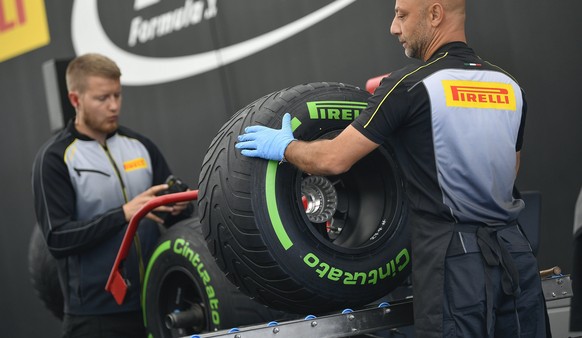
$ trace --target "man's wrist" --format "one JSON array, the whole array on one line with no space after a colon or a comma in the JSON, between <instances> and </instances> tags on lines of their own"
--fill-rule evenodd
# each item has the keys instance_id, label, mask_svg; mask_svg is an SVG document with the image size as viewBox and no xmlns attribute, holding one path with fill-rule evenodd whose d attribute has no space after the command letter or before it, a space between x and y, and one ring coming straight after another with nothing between
<instances>
[{"instance_id":1,"label":"man's wrist","mask_svg":"<svg viewBox=\"0 0 582 338\"><path fill-rule=\"evenodd\" d=\"M123 204L121 208L123 216L126 222L129 222L131 218L130 214L129 216L129 211L126 209L128 208L127 204Z\"/></svg>"},{"instance_id":2,"label":"man's wrist","mask_svg":"<svg viewBox=\"0 0 582 338\"><path fill-rule=\"evenodd\" d=\"M286 146L284 150L283 151L282 157L279 163L288 162L286 155L287 150L291 144L292 143L295 141L297 141L297 139L292 139Z\"/></svg>"}]
</instances>

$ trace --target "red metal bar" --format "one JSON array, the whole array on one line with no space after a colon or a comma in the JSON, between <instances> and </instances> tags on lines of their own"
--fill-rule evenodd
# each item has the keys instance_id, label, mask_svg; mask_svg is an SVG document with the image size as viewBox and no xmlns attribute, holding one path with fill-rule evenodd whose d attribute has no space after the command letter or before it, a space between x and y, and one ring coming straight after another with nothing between
<instances>
[{"instance_id":1,"label":"red metal bar","mask_svg":"<svg viewBox=\"0 0 582 338\"><path fill-rule=\"evenodd\" d=\"M130 220L128 227L125 234L107 282L105 290L111 293L118 304L122 304L127 291L127 285L120 271L120 265L127 257L136 231L140 221L144 217L151 211L159 206L180 202L194 200L198 199L198 190L193 190L184 192L168 194L157 197L151 200L142 206Z\"/></svg>"}]
</instances>

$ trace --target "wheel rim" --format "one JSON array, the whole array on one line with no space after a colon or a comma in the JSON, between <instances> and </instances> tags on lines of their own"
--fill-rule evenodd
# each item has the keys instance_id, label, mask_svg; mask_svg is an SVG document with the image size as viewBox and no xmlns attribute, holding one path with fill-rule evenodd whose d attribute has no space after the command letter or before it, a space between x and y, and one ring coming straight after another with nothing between
<instances>
[{"instance_id":1,"label":"wheel rim","mask_svg":"<svg viewBox=\"0 0 582 338\"><path fill-rule=\"evenodd\" d=\"M402 211L401 202L403 198L402 187L394 160L390 154L384 149L380 149L373 152L358 162L346 173L334 176L313 176L297 170L297 178L300 187L296 195L303 209L300 215L315 239L319 242L337 251L353 254L369 252L370 249L380 245L390 239L397 230Z\"/></svg>"},{"instance_id":2,"label":"wheel rim","mask_svg":"<svg viewBox=\"0 0 582 338\"><path fill-rule=\"evenodd\" d=\"M171 269L164 275L157 294L158 311L157 313L163 337L181 337L197 333L206 332L210 326L208 320L204 317L205 310L204 299L201 295L203 294L192 275L185 268L177 266ZM175 320L176 316L182 315L181 320ZM188 315L188 319L183 317ZM196 311L199 309L203 311Z\"/></svg>"}]
</instances>

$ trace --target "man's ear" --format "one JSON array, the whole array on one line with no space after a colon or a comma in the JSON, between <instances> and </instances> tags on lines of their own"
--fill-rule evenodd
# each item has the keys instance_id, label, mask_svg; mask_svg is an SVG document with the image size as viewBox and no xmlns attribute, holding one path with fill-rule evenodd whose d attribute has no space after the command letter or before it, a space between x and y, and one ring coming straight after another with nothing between
<instances>
[{"instance_id":1,"label":"man's ear","mask_svg":"<svg viewBox=\"0 0 582 338\"><path fill-rule=\"evenodd\" d=\"M71 104L75 109L77 109L79 104L79 96L77 92L73 91L72 91L68 93L68 97Z\"/></svg>"},{"instance_id":2,"label":"man's ear","mask_svg":"<svg viewBox=\"0 0 582 338\"><path fill-rule=\"evenodd\" d=\"M429 8L429 13L431 21L431 26L435 27L439 26L442 21L443 21L445 13L444 14L444 9L441 3L436 2L432 4Z\"/></svg>"}]
</instances>

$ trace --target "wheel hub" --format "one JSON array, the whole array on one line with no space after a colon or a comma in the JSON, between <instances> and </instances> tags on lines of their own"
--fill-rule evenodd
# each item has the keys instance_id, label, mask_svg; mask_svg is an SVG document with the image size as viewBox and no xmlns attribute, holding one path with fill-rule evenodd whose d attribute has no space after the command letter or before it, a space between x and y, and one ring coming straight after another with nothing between
<instances>
[{"instance_id":1,"label":"wheel hub","mask_svg":"<svg viewBox=\"0 0 582 338\"><path fill-rule=\"evenodd\" d=\"M307 217L311 222L318 223L323 223L331 220L337 208L338 198L336 190L331 182L327 178L320 176L308 176L303 179L301 186L301 192Z\"/></svg>"}]
</instances>

